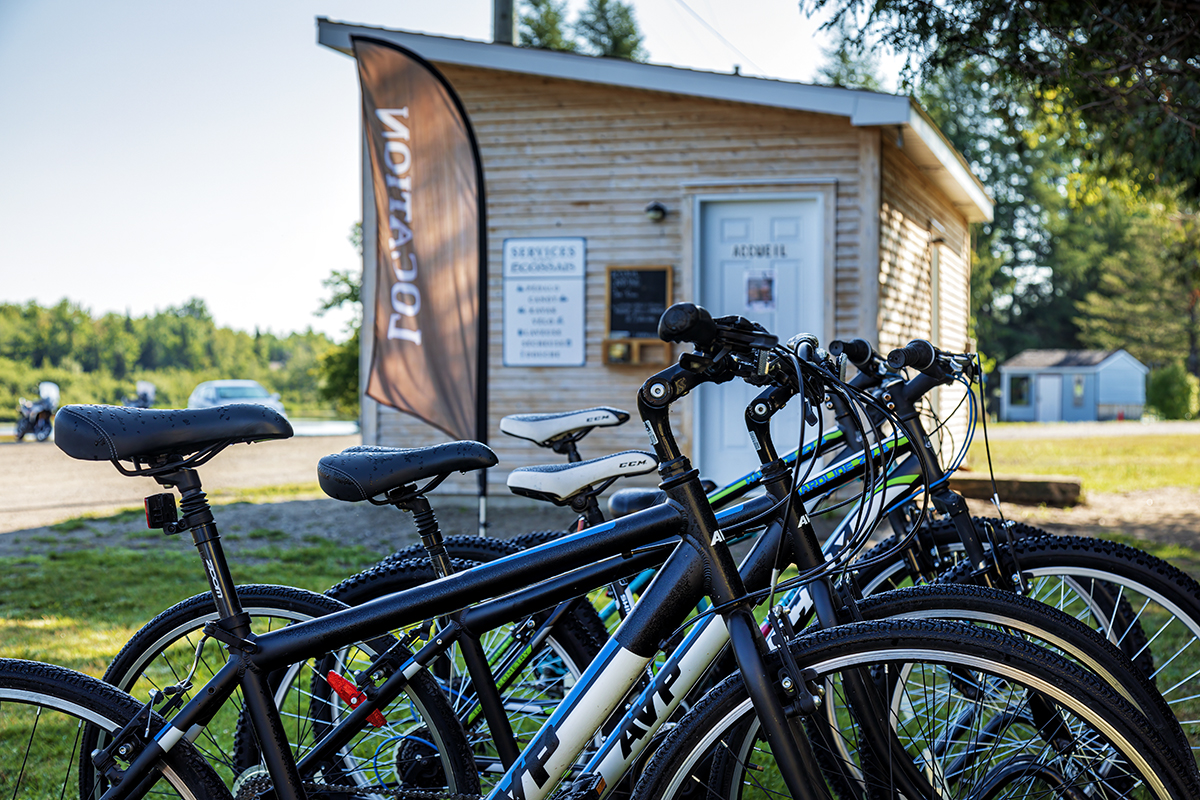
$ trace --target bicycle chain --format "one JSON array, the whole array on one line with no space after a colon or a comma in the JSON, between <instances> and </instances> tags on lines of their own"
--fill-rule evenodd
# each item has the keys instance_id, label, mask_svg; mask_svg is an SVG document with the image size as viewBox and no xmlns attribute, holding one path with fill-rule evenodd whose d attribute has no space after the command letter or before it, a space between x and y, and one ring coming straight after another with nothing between
<instances>
[{"instance_id":1,"label":"bicycle chain","mask_svg":"<svg viewBox=\"0 0 1200 800\"><path fill-rule=\"evenodd\" d=\"M333 792L344 794L374 794L394 797L398 800L483 800L483 795L459 794L381 786L334 785L309 782L303 782L301 785L306 794ZM235 800L255 800L262 792L272 788L270 776L263 774L246 779L239 788Z\"/></svg>"}]
</instances>

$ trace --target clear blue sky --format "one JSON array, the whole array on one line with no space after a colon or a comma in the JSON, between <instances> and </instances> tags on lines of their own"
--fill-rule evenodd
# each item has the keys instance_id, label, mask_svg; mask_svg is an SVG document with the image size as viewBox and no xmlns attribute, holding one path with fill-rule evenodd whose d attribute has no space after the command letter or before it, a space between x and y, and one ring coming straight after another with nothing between
<instances>
[{"instance_id":1,"label":"clear blue sky","mask_svg":"<svg viewBox=\"0 0 1200 800\"><path fill-rule=\"evenodd\" d=\"M346 316L315 317L325 279L333 269L358 269L359 261L346 236L360 214L357 80L351 59L315 44L315 17L483 40L491 39L491 0L267 0L184 3L159 0L0 0L0 302L54 303L65 297L97 313L128 310L138 316L201 296L220 325L281 333L313 327L341 339ZM806 81L815 76L824 39L790 0L633 0L651 62L722 71L741 65L743 73ZM696 18L720 31L727 45Z\"/></svg>"}]
</instances>

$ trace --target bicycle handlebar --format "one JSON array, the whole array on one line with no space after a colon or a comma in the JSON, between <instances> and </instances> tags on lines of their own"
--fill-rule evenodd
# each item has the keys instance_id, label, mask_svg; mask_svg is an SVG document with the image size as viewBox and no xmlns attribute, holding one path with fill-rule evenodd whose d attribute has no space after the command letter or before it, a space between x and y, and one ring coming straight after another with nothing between
<instances>
[{"instance_id":1,"label":"bicycle handlebar","mask_svg":"<svg viewBox=\"0 0 1200 800\"><path fill-rule=\"evenodd\" d=\"M739 316L727 316L714 319L707 310L692 303L676 303L666 310L659 321L658 332L660 338L669 342L685 342L693 344L702 350L712 350L727 347L736 352L747 353L752 350L770 349L778 344L778 338L756 323Z\"/></svg>"},{"instance_id":2,"label":"bicycle handlebar","mask_svg":"<svg viewBox=\"0 0 1200 800\"><path fill-rule=\"evenodd\" d=\"M892 369L897 370L907 367L912 367L922 372L932 367L939 357L944 355L925 339L915 339L905 346L891 351L887 358L887 363Z\"/></svg>"},{"instance_id":3,"label":"bicycle handlebar","mask_svg":"<svg viewBox=\"0 0 1200 800\"><path fill-rule=\"evenodd\" d=\"M851 363L860 368L871 363L877 356L872 346L867 341L859 338L848 341L835 340L830 343L829 352L836 357L844 354Z\"/></svg>"}]
</instances>

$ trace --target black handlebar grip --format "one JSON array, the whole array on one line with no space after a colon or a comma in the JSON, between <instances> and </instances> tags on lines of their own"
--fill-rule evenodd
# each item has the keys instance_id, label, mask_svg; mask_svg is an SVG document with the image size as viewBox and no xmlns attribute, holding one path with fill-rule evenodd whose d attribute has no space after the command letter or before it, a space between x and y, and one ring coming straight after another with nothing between
<instances>
[{"instance_id":1,"label":"black handlebar grip","mask_svg":"<svg viewBox=\"0 0 1200 800\"><path fill-rule=\"evenodd\" d=\"M912 367L918 370L925 370L932 366L938 353L931 343L925 340L917 339L911 341L908 345L890 352L887 359L888 365L893 369L901 369L905 367Z\"/></svg>"},{"instance_id":2,"label":"black handlebar grip","mask_svg":"<svg viewBox=\"0 0 1200 800\"><path fill-rule=\"evenodd\" d=\"M829 352L835 357L845 354L848 360L857 366L862 366L871 360L873 353L873 349L869 342L859 338L848 341L835 340L830 343Z\"/></svg>"},{"instance_id":3,"label":"black handlebar grip","mask_svg":"<svg viewBox=\"0 0 1200 800\"><path fill-rule=\"evenodd\" d=\"M816 335L809 333L799 333L789 339L786 344L786 348L792 352L798 354L798 349L801 344L809 344L813 350L819 347L819 341Z\"/></svg>"},{"instance_id":4,"label":"black handlebar grip","mask_svg":"<svg viewBox=\"0 0 1200 800\"><path fill-rule=\"evenodd\" d=\"M702 346L710 343L717 337L717 327L708 311L694 304L685 302L672 305L661 316L658 327L658 334L661 339L668 342L688 342Z\"/></svg>"}]
</instances>

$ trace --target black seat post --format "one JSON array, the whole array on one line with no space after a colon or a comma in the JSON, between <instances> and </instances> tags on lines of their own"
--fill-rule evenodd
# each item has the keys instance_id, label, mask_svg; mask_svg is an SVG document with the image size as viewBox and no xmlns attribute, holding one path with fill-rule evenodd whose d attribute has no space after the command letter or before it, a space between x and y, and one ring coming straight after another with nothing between
<instances>
[{"instance_id":1,"label":"black seat post","mask_svg":"<svg viewBox=\"0 0 1200 800\"><path fill-rule=\"evenodd\" d=\"M415 486L409 485L393 491L402 497L391 502L399 509L411 512L423 545L430 558L436 572L441 578L451 574L453 570L436 517L425 495L416 492Z\"/></svg>"},{"instance_id":2,"label":"black seat post","mask_svg":"<svg viewBox=\"0 0 1200 800\"><path fill-rule=\"evenodd\" d=\"M238 637L245 637L249 632L248 619L241 618L242 609L220 540L219 533L197 471L193 469L182 469L155 477L163 486L174 486L181 494L180 510L182 518L175 531L167 532L177 532L185 528L190 531L195 545L205 566L205 572L216 607L223 621L228 624L227 630Z\"/></svg>"}]
</instances>

